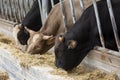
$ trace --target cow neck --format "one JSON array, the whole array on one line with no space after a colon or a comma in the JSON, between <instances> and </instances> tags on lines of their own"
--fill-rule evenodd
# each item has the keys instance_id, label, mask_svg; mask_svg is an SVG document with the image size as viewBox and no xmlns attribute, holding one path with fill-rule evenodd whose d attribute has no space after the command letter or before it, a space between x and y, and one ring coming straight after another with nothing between
<instances>
[{"instance_id":1,"label":"cow neck","mask_svg":"<svg viewBox=\"0 0 120 80\"><path fill-rule=\"evenodd\" d=\"M47 20L46 20L44 25L43 26L40 30L40 33L42 33L46 35L51 35L56 36L58 31L60 27L61 22L60 18L61 20L60 16L61 18L60 14L61 16L60 12L61 13L59 9L60 7L58 4L54 6L54 7L49 14Z\"/></svg>"}]
</instances>

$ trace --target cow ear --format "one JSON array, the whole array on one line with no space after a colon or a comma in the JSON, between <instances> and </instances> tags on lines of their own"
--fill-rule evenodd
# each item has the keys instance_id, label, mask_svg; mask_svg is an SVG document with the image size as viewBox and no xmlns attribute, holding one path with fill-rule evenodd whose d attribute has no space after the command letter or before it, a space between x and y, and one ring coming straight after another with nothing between
<instances>
[{"instance_id":1,"label":"cow ear","mask_svg":"<svg viewBox=\"0 0 120 80\"><path fill-rule=\"evenodd\" d=\"M64 41L64 36L63 35L59 35L58 39L61 43L62 42Z\"/></svg>"},{"instance_id":2,"label":"cow ear","mask_svg":"<svg viewBox=\"0 0 120 80\"><path fill-rule=\"evenodd\" d=\"M15 24L14 27L14 29L20 29L20 25L19 24Z\"/></svg>"},{"instance_id":3,"label":"cow ear","mask_svg":"<svg viewBox=\"0 0 120 80\"><path fill-rule=\"evenodd\" d=\"M14 27L18 26L20 24L17 23L13 25L15 26Z\"/></svg>"},{"instance_id":4,"label":"cow ear","mask_svg":"<svg viewBox=\"0 0 120 80\"><path fill-rule=\"evenodd\" d=\"M30 35L36 34L35 33L35 31L28 29L30 28L25 27L23 28L30 33Z\"/></svg>"},{"instance_id":5,"label":"cow ear","mask_svg":"<svg viewBox=\"0 0 120 80\"><path fill-rule=\"evenodd\" d=\"M77 41L73 40L69 40L67 43L68 47L68 49L74 49L77 45Z\"/></svg>"},{"instance_id":6,"label":"cow ear","mask_svg":"<svg viewBox=\"0 0 120 80\"><path fill-rule=\"evenodd\" d=\"M45 35L43 33L43 40L46 40L48 45L52 45L50 44L54 43L55 38L52 34L51 36Z\"/></svg>"},{"instance_id":7,"label":"cow ear","mask_svg":"<svg viewBox=\"0 0 120 80\"><path fill-rule=\"evenodd\" d=\"M43 40L47 40L53 37L53 35L49 36L50 35L44 35L43 33Z\"/></svg>"},{"instance_id":8,"label":"cow ear","mask_svg":"<svg viewBox=\"0 0 120 80\"><path fill-rule=\"evenodd\" d=\"M50 45L54 43L55 39L55 37L52 37L47 40L47 45Z\"/></svg>"},{"instance_id":9,"label":"cow ear","mask_svg":"<svg viewBox=\"0 0 120 80\"><path fill-rule=\"evenodd\" d=\"M24 29L24 26L21 24L14 24L14 28L21 29L19 30Z\"/></svg>"}]
</instances>

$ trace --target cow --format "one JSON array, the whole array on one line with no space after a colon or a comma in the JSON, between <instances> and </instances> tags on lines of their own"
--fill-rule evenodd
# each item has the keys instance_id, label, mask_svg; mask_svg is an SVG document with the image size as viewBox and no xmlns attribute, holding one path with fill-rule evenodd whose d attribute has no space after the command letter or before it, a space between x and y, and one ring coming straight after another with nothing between
<instances>
[{"instance_id":1,"label":"cow","mask_svg":"<svg viewBox=\"0 0 120 80\"><path fill-rule=\"evenodd\" d=\"M41 17L39 7L38 0L35 0L31 8L28 13L27 13L25 17L20 24L15 24L14 28L13 29L13 34L16 44L17 45L21 45L21 46L16 46L19 48L23 51L25 51L27 47L27 42L30 36L31 35L33 35L29 33L32 31L28 32L25 28L26 27L31 30L33 30L33 33L35 30L35 32L39 30L40 30L41 26L42 28L42 24ZM48 8L49 6L48 10L49 9L48 11L49 13L52 7L50 1L51 0L47 1L49 2ZM54 0L54 1L56 5L59 1L60 0ZM25 50L22 46L26 46Z\"/></svg>"},{"instance_id":2,"label":"cow","mask_svg":"<svg viewBox=\"0 0 120 80\"><path fill-rule=\"evenodd\" d=\"M37 0L35 1L34 2L32 6L28 13L27 13L25 17L20 24L15 24L13 30L13 36L15 40L16 44L18 48L24 51L26 50L27 40L29 39L30 35L30 33L24 28L26 27L34 31L37 31L41 28L42 24L41 18L40 14L38 1Z\"/></svg>"},{"instance_id":3,"label":"cow","mask_svg":"<svg viewBox=\"0 0 120 80\"><path fill-rule=\"evenodd\" d=\"M55 50L54 48L55 54L55 65L60 68L64 68L63 69L68 71L71 70L80 64L81 62L88 53L91 50L96 46L101 46L101 44L99 36L95 14L93 5L92 5L85 10L80 18L67 33L63 34L59 34L56 38L55 45ZM110 49L118 51L118 48L117 48L114 36L111 22L106 0L100 0L102 1L98 1L97 4L100 20L101 24L101 28L104 38L105 43L105 47ZM113 10L117 26L119 37L120 39L120 14L120 1L118 0L112 0L112 2Z\"/></svg>"},{"instance_id":4,"label":"cow","mask_svg":"<svg viewBox=\"0 0 120 80\"><path fill-rule=\"evenodd\" d=\"M33 54L37 53L35 54L43 54L49 50L50 48L54 46L54 44L55 38L58 33L64 33L65 31L64 25L64 21L62 17L62 12L59 2L58 4L54 6L54 7L49 14L47 19L45 23L38 33L33 35L33 37L30 37L29 41L28 39L28 44L27 53ZM64 10L65 8L64 12L66 17L66 26L68 30L69 30L72 25L73 25L72 16L71 10L69 2L69 0L65 0L64 2L63 0ZM79 2L79 0L73 0L73 5L75 9L75 12L76 20L78 20L81 14L81 10ZM89 0L87 0L86 4L87 6L85 7L88 7L89 6L91 1Z\"/></svg>"}]
</instances>

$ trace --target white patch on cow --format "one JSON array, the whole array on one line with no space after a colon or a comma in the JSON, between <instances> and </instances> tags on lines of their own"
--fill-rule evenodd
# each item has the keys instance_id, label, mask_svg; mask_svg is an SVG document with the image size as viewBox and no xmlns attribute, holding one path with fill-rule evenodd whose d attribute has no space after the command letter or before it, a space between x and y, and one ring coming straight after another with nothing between
<instances>
[{"instance_id":1,"label":"white patch on cow","mask_svg":"<svg viewBox=\"0 0 120 80\"><path fill-rule=\"evenodd\" d=\"M19 30L19 25L16 25L13 29L13 36L16 42L18 41L17 37L17 33L18 33L20 29Z\"/></svg>"},{"instance_id":2,"label":"white patch on cow","mask_svg":"<svg viewBox=\"0 0 120 80\"><path fill-rule=\"evenodd\" d=\"M36 40L40 37L39 34L35 34L33 37L32 41L33 43L37 41Z\"/></svg>"}]
</instances>

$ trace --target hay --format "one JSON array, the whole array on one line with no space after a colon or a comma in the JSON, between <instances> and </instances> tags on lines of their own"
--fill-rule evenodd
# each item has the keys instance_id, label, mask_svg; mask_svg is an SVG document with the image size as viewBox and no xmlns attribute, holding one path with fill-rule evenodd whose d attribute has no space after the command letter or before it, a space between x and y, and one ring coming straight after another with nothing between
<instances>
[{"instance_id":1,"label":"hay","mask_svg":"<svg viewBox=\"0 0 120 80\"><path fill-rule=\"evenodd\" d=\"M50 73L55 75L59 75L72 78L74 80L119 80L115 73L109 73L107 74L102 71L98 70L94 70L92 71L90 70L86 67L82 65L83 66L79 65L78 67L69 72L67 72L61 69L57 69L53 71L50 72Z\"/></svg>"},{"instance_id":2,"label":"hay","mask_svg":"<svg viewBox=\"0 0 120 80\"><path fill-rule=\"evenodd\" d=\"M9 78L8 73L4 71L0 71L0 80L8 80Z\"/></svg>"},{"instance_id":3,"label":"hay","mask_svg":"<svg viewBox=\"0 0 120 80\"><path fill-rule=\"evenodd\" d=\"M1 34L0 35L0 42L4 43L9 44L12 42L8 37L4 36Z\"/></svg>"},{"instance_id":4,"label":"hay","mask_svg":"<svg viewBox=\"0 0 120 80\"><path fill-rule=\"evenodd\" d=\"M73 80L118 80L118 79L116 75L112 73L106 74L103 72L99 70L95 70L91 71L86 68L87 67L81 66L81 65L69 72L66 72L66 71L55 67L54 62L54 54L47 53L43 55L37 54L33 55L21 52L21 51L16 48L14 44L14 40L7 38L9 42L8 43L6 42L0 41L0 47L5 49L11 52L14 57L18 60L19 60L21 66L27 68L29 68L31 66L44 66L48 67L49 66L54 68L54 70L49 72L54 75L56 75L63 76L67 78L68 77L72 78L70 79ZM4 38L6 36L0 35L0 39ZM12 45L12 49L11 47Z\"/></svg>"}]
</instances>

